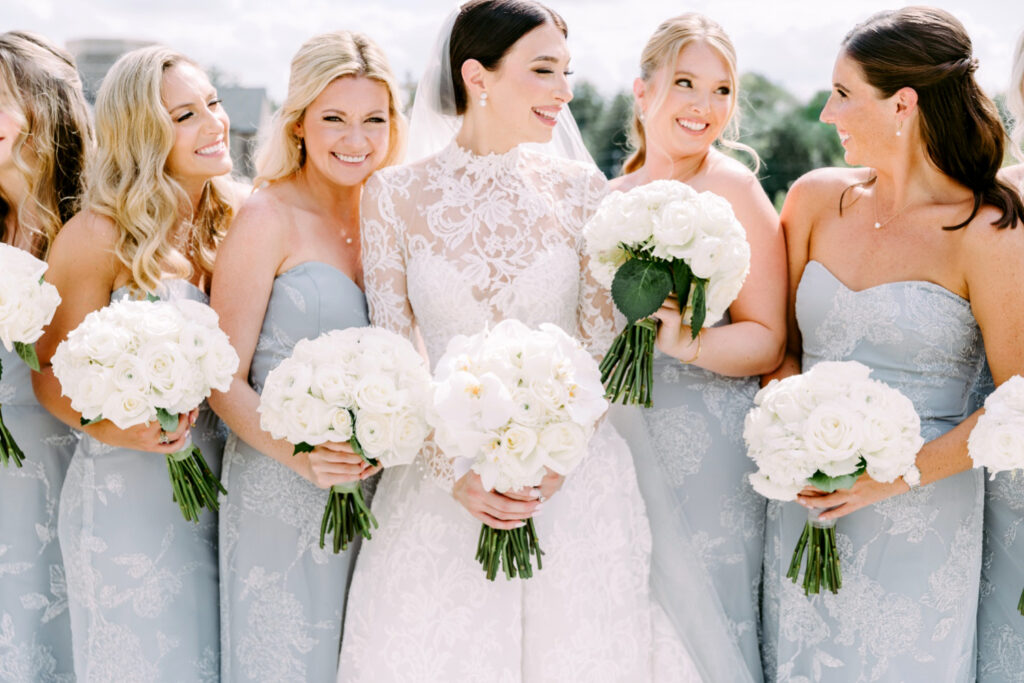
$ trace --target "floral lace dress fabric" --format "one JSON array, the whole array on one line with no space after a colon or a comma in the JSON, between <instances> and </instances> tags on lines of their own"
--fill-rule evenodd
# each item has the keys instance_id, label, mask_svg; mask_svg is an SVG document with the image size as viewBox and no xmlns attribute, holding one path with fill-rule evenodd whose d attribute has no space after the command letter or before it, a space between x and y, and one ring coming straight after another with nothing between
<instances>
[{"instance_id":1,"label":"floral lace dress fabric","mask_svg":"<svg viewBox=\"0 0 1024 683\"><path fill-rule=\"evenodd\" d=\"M634 681L648 678L653 634L648 586L651 538L627 445L607 424L594 436L588 454L536 520L544 555L543 568L528 580L488 582L474 557L481 524L450 496L453 474L447 459L428 446L417 465L385 470L372 508L382 526L360 552L350 592L338 681ZM414 165L380 171L366 185L363 201L363 254L371 321L411 337L416 326L434 363L454 335L478 333L486 324L515 317L530 325L553 322L600 352L607 348L614 333L609 300L580 268L580 231L604 193L604 179L594 168L518 148L502 155L474 156L453 143L437 155Z\"/></svg>"},{"instance_id":2,"label":"floral lace dress fabric","mask_svg":"<svg viewBox=\"0 0 1024 683\"><path fill-rule=\"evenodd\" d=\"M110 446L84 435L75 449L60 498L59 535L66 569L76 677L81 683L127 681L135 683L219 680L219 639L217 541L217 514L203 509L198 525L185 520L173 498L164 455ZM204 402L191 435L212 470L219 474L224 440L221 423ZM206 295L186 281L172 280L162 283L161 299L189 298L207 303ZM111 301L130 296L127 288L112 292Z\"/></svg>"},{"instance_id":3,"label":"floral lace dress fabric","mask_svg":"<svg viewBox=\"0 0 1024 683\"><path fill-rule=\"evenodd\" d=\"M331 680L336 672L348 578L359 543L337 555L319 544L320 523L328 493L231 433L224 450L222 480L229 493L222 498L220 514L220 543L222 680L291 683ZM298 340L315 338L331 330L369 325L364 297L358 286L336 267L312 260L294 267L276 277L250 367L249 382L259 393L269 372L291 354Z\"/></svg>"},{"instance_id":4,"label":"floral lace dress fabric","mask_svg":"<svg viewBox=\"0 0 1024 683\"><path fill-rule=\"evenodd\" d=\"M838 593L805 597L801 587L785 577L792 552L808 514L796 503L769 503L764 572L764 657L766 678L782 681L973 681L975 665L974 639L981 558L982 513L984 489L981 471L970 470L866 507L838 520L837 529L843 584ZM980 331L967 301L931 282L892 282L860 291L849 290L821 264L812 260L805 268L797 295L797 317L803 339L805 370L822 360L857 360L872 368L872 376L907 394L921 417L922 435L928 442L944 434L973 412L972 390L984 361Z\"/></svg>"},{"instance_id":5,"label":"floral lace dress fabric","mask_svg":"<svg viewBox=\"0 0 1024 683\"><path fill-rule=\"evenodd\" d=\"M29 368L12 349L10 353L0 345L3 372L0 381L0 401L4 422L25 455L22 467L0 465L0 682L36 681L53 683L73 681L71 634L67 603L65 572L57 536L58 506L60 492L75 443L72 430L48 413L34 397Z\"/></svg>"}]
</instances>

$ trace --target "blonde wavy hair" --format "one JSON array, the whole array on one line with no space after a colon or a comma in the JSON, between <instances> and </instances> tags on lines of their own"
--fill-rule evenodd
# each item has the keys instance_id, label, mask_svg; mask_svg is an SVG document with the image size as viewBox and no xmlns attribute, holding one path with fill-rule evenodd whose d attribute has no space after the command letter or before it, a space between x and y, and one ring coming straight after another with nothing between
<instances>
[{"instance_id":1,"label":"blonde wavy hair","mask_svg":"<svg viewBox=\"0 0 1024 683\"><path fill-rule=\"evenodd\" d=\"M717 142L727 148L743 151L753 158L755 173L760 167L760 159L754 149L737 141L739 130L739 116L737 110L739 82L735 49L731 40L719 24L702 14L690 12L666 20L658 27L645 46L641 56L640 78L650 86L657 71L663 67L670 67L651 107L652 111L660 107L666 96L672 74L671 67L682 51L691 43L702 42L719 54L727 67L730 84L730 103L725 130ZM638 105L635 105L628 135L632 154L623 165L623 173L633 172L644 165L647 154L645 132Z\"/></svg>"},{"instance_id":2,"label":"blonde wavy hair","mask_svg":"<svg viewBox=\"0 0 1024 683\"><path fill-rule=\"evenodd\" d=\"M73 57L40 35L22 31L0 33L0 109L4 109L20 123L20 130L12 146L12 160L27 189L27 197L16 206L0 192L0 241L16 242L17 234L7 234L6 219L13 210L16 220L14 232L27 230L30 252L44 259L59 228L77 212L83 191L85 162L93 146L93 136L88 107Z\"/></svg>"},{"instance_id":3,"label":"blonde wavy hair","mask_svg":"<svg viewBox=\"0 0 1024 683\"><path fill-rule=\"evenodd\" d=\"M305 162L305 146L295 132L296 124L302 120L308 107L331 82L342 77L365 77L386 85L389 97L389 150L381 166L393 165L401 160L405 145L406 121L401 112L399 88L382 50L364 34L347 31L336 31L318 35L306 41L292 59L288 90L284 103L274 115L268 134L257 152L255 187L287 177L298 171Z\"/></svg>"},{"instance_id":4,"label":"blonde wavy hair","mask_svg":"<svg viewBox=\"0 0 1024 683\"><path fill-rule=\"evenodd\" d=\"M1024 32L1022 32L1018 39L1017 45L1015 50L1009 90L1007 94L1007 104L1013 120L1011 135L1014 156L1020 161L1024 162Z\"/></svg>"},{"instance_id":5,"label":"blonde wavy hair","mask_svg":"<svg viewBox=\"0 0 1024 683\"><path fill-rule=\"evenodd\" d=\"M204 187L197 210L193 213L187 191L168 173L166 162L176 140L171 117L161 99L163 73L178 65L187 64L200 68L192 60L164 46L149 46L126 53L112 67L102 82L95 105L97 144L83 206L113 221L119 231L114 253L131 274L130 284L144 292L154 292L164 274L189 280L197 271L209 282L217 249L234 214L233 194L230 180L225 176L213 178Z\"/></svg>"}]
</instances>

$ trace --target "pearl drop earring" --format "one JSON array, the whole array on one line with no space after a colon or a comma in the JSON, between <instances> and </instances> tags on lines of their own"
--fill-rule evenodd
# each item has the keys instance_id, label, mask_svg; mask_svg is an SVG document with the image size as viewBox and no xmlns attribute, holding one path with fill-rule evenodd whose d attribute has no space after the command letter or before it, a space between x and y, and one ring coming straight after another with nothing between
<instances>
[{"instance_id":1,"label":"pearl drop earring","mask_svg":"<svg viewBox=\"0 0 1024 683\"><path fill-rule=\"evenodd\" d=\"M480 95L479 103L481 107L486 107L487 105L487 99L488 95L487 92L482 92Z\"/></svg>"}]
</instances>

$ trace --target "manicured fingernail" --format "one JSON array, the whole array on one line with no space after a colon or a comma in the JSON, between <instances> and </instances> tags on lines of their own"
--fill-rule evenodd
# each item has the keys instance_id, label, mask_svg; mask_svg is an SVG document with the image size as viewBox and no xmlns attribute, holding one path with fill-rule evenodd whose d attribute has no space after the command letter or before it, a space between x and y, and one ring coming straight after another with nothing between
<instances>
[{"instance_id":1,"label":"manicured fingernail","mask_svg":"<svg viewBox=\"0 0 1024 683\"><path fill-rule=\"evenodd\" d=\"M535 506L534 510L534 514L538 513L542 511L544 507L544 503L539 503Z\"/></svg>"},{"instance_id":2,"label":"manicured fingernail","mask_svg":"<svg viewBox=\"0 0 1024 683\"><path fill-rule=\"evenodd\" d=\"M542 494L541 495L541 490L538 488L534 488L532 489L531 489L530 493L533 498L541 498Z\"/></svg>"},{"instance_id":3,"label":"manicured fingernail","mask_svg":"<svg viewBox=\"0 0 1024 683\"><path fill-rule=\"evenodd\" d=\"M521 528L527 525L525 521L521 521L517 523L513 528Z\"/></svg>"}]
</instances>

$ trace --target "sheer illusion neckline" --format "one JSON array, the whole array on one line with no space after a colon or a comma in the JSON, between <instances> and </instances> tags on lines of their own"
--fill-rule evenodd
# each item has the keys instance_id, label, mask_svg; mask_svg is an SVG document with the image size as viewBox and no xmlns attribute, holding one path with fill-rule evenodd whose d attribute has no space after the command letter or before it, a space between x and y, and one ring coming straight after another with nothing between
<instances>
[{"instance_id":1,"label":"sheer illusion neckline","mask_svg":"<svg viewBox=\"0 0 1024 683\"><path fill-rule=\"evenodd\" d=\"M814 259L809 259L806 267L814 264L841 287L847 291L856 294L862 294L897 286L912 286L930 290L966 306L970 308L970 301L943 286L929 280L900 280L881 283L860 289L854 289L848 286L823 263Z\"/></svg>"}]
</instances>

